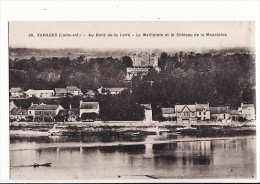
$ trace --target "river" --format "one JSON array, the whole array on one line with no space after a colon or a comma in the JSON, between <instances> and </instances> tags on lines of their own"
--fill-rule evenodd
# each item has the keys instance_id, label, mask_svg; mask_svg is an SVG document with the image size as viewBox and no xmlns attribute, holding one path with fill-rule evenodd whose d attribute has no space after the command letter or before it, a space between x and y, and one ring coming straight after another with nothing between
<instances>
[{"instance_id":1,"label":"river","mask_svg":"<svg viewBox=\"0 0 260 184\"><path fill-rule=\"evenodd\" d=\"M201 179L212 178L256 178L256 136L233 137L233 138L222 140L208 140L172 142L172 140L186 139L191 140L197 138L188 136L166 136L150 135L139 137L102 136L62 137L31 137L11 136L10 140L11 174L11 179L120 179L134 179L179 178L197 178ZM51 161L52 167L26 167L35 163L46 163ZM92 144L94 145L81 148L76 145L86 145ZM51 147L54 145L63 145L66 144L66 147ZM157 144L151 144L154 140ZM96 144L105 146L94 146ZM37 149L42 146L44 149ZM161 141L165 141L162 143L157 143ZM169 139L169 143L165 142ZM128 145L126 143L134 143Z\"/></svg>"}]
</instances>

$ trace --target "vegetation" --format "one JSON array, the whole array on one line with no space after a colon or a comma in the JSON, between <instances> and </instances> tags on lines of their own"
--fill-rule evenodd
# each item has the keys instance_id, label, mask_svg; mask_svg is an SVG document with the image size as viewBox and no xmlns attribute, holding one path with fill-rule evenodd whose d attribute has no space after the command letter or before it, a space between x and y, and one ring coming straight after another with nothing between
<instances>
[{"instance_id":1,"label":"vegetation","mask_svg":"<svg viewBox=\"0 0 260 184\"><path fill-rule=\"evenodd\" d=\"M126 68L133 65L130 57L125 56L120 59L109 57L86 58L83 54L73 59L69 57L53 57L36 59L34 56L29 59L10 59L10 67L9 71L10 81L10 87L23 87L25 90L30 88L37 89L52 89L56 87L64 87L68 85L76 85L85 92L89 89L96 91L100 86L107 87L132 87L132 93L127 92L117 96L109 95L105 95L97 96L97 100L100 104L100 115L102 120L142 120L144 109L136 104L145 103L151 103L153 110L154 119L160 119L160 107L172 107L176 104L184 104L205 103L209 102L211 106L226 105L237 108L241 102L248 103L255 103L255 58L254 54L242 53L219 54L214 51L215 54L209 53L200 54L192 52L186 53L181 51L171 55L162 51L159 61L159 66L162 72L157 72L152 68L148 74L142 78L141 76L135 76L131 82L125 82ZM80 99L67 98L59 103L68 109L70 103L77 105ZM27 107L33 99L26 101Z\"/></svg>"}]
</instances>

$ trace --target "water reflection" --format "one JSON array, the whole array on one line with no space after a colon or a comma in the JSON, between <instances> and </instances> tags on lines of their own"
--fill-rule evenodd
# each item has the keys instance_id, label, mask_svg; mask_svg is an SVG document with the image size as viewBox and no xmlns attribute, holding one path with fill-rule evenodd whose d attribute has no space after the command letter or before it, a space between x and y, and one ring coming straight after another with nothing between
<instances>
[{"instance_id":1,"label":"water reflection","mask_svg":"<svg viewBox=\"0 0 260 184\"><path fill-rule=\"evenodd\" d=\"M11 165L23 165L35 163L41 163L52 162L52 167L47 170L44 168L31 169L33 168L11 168L11 174L12 178L22 178L26 179L34 177L39 179L47 177L52 178L70 178L74 176L85 179L92 178L98 179L128 175L135 175L146 174L159 175L162 177L167 177L205 178L203 177L224 178L236 177L245 178L255 176L255 139L246 138L244 139L219 140L207 141L181 142L154 144L149 143L152 137L148 137L149 141L145 140L144 144L134 145L105 146L101 147L81 147L51 148L38 150L16 151L11 151ZM89 136L79 139L83 142L110 141L124 141L119 137L109 137L105 136L101 138L96 136ZM21 144L32 144L26 141L38 141L38 139L25 138L13 140L12 147ZM63 137L54 141L78 141ZM56 173L56 175L51 174L51 172Z\"/></svg>"}]
</instances>

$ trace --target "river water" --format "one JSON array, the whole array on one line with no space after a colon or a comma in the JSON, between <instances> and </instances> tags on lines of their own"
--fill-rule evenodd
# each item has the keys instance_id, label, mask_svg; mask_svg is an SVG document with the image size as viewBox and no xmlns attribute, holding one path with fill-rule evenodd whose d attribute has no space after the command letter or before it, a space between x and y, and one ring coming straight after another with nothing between
<instances>
[{"instance_id":1,"label":"river water","mask_svg":"<svg viewBox=\"0 0 260 184\"><path fill-rule=\"evenodd\" d=\"M158 140L191 139L195 137L169 136L165 136L149 135L151 136L137 137L103 136L65 137L24 137L12 136L10 140L10 148L11 166L10 171L12 179L120 179L140 179L171 178L197 178L201 179L210 178L256 178L256 143L255 136L235 137L224 140L210 140L158 143ZM98 147L92 146L80 148L76 145L81 144L87 145L92 143L105 144L109 146ZM35 163L46 163L51 161L52 167L29 167ZM67 144L66 147L55 148L48 148L48 146ZM125 143L134 143L138 141L138 144L128 145L122 145ZM116 142L123 144L120 145L107 144ZM44 149L35 149L43 145ZM157 144L151 144L154 140ZM27 150L24 148L31 148Z\"/></svg>"}]
</instances>

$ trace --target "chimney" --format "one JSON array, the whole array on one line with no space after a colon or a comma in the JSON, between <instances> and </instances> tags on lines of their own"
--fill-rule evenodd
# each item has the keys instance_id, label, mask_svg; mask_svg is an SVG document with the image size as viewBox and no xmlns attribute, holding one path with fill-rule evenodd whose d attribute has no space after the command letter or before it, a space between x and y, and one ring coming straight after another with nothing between
<instances>
[{"instance_id":1,"label":"chimney","mask_svg":"<svg viewBox=\"0 0 260 184\"><path fill-rule=\"evenodd\" d=\"M31 103L31 106L34 105L32 101Z\"/></svg>"},{"instance_id":2,"label":"chimney","mask_svg":"<svg viewBox=\"0 0 260 184\"><path fill-rule=\"evenodd\" d=\"M70 103L69 108L71 111L72 106Z\"/></svg>"}]
</instances>

